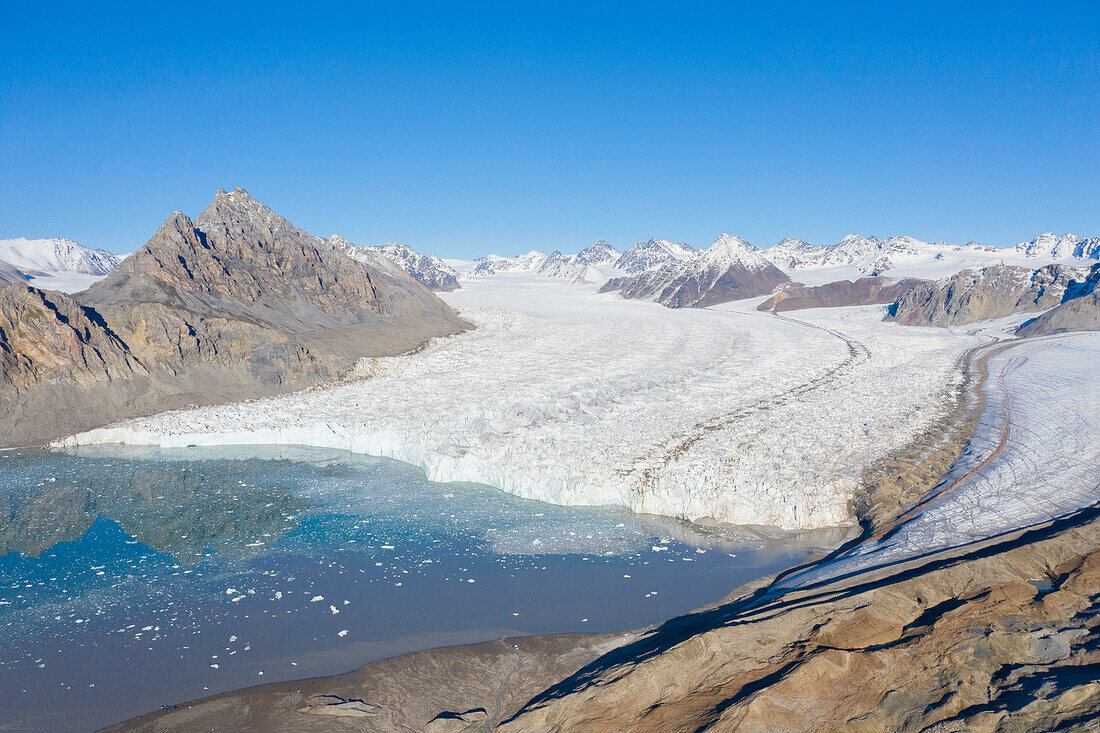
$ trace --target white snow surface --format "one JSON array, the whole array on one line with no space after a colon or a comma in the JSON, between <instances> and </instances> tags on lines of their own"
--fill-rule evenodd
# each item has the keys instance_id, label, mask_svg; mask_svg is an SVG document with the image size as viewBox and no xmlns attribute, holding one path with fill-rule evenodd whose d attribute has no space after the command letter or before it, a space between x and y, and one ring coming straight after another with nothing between
<instances>
[{"instance_id":1,"label":"white snow surface","mask_svg":"<svg viewBox=\"0 0 1100 733\"><path fill-rule=\"evenodd\" d=\"M635 511L734 523L813 528L850 523L847 502L867 465L907 442L942 411L940 395L957 384L956 358L979 338L964 332L883 324L881 307L822 309L796 319L755 312L753 300L712 309L668 309L525 273L474 280L443 297L478 327L474 331L439 340L412 356L363 360L358 381L274 399L172 412L117 424L71 437L64 444L124 443L169 446L236 444L305 444L391 457L421 466L432 480L482 482L522 496L562 504L622 505Z\"/></svg>"},{"instance_id":2,"label":"white snow surface","mask_svg":"<svg viewBox=\"0 0 1100 733\"><path fill-rule=\"evenodd\" d=\"M39 288L75 292L84 289L105 276L121 261L121 257L104 250L94 250L83 246L72 240L61 238L35 239L16 238L0 240L0 260L8 263L31 277L27 284Z\"/></svg>"},{"instance_id":3,"label":"white snow surface","mask_svg":"<svg viewBox=\"0 0 1100 733\"><path fill-rule=\"evenodd\" d=\"M1066 334L1023 341L990 356L986 406L980 426L967 451L941 482L938 493L897 530L882 539L865 542L841 558L784 580L783 587L798 587L947 550L1059 518L1100 501L1100 392L1095 387L1096 364L1100 364L1100 332Z\"/></svg>"}]
</instances>

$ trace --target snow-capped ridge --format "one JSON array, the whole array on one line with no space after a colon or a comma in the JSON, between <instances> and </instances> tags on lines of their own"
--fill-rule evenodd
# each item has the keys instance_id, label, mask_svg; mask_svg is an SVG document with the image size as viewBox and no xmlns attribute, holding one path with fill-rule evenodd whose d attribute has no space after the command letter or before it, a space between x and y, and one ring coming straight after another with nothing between
<instances>
[{"instance_id":1,"label":"snow-capped ridge","mask_svg":"<svg viewBox=\"0 0 1100 733\"><path fill-rule=\"evenodd\" d=\"M601 292L618 292L625 298L655 301L672 308L708 306L772 292L777 286L789 282L790 278L766 258L762 251L741 238L722 233L707 250L694 251L682 258L671 258L661 265L636 274L611 279L601 288Z\"/></svg>"},{"instance_id":2,"label":"snow-capped ridge","mask_svg":"<svg viewBox=\"0 0 1100 733\"><path fill-rule=\"evenodd\" d=\"M1083 238L1073 234L1057 235L1051 232L1046 232L1038 236L1029 242L1021 242L1012 249L1029 258L1041 258L1049 260L1058 260L1075 259L1079 260L1100 259L1100 237Z\"/></svg>"},{"instance_id":3,"label":"snow-capped ridge","mask_svg":"<svg viewBox=\"0 0 1100 733\"><path fill-rule=\"evenodd\" d=\"M943 242L926 242L911 236L903 235L880 238L852 233L832 245L814 246L790 237L763 252L768 259L793 277L812 286L840 280L855 280L861 277L888 274L892 277L943 278L970 268L1000 265L1015 265L1034 269L1037 264L1058 262L1083 266L1100 258L1100 238L1084 239L1071 234L1060 236L1048 233L1010 248L993 247L972 241L960 245Z\"/></svg>"},{"instance_id":4,"label":"snow-capped ridge","mask_svg":"<svg viewBox=\"0 0 1100 733\"><path fill-rule=\"evenodd\" d=\"M674 242L667 240L652 238L644 242L638 242L626 250L613 264L616 269L628 274L635 274L654 269L672 261L684 260L692 255L696 251L684 242Z\"/></svg>"},{"instance_id":5,"label":"snow-capped ridge","mask_svg":"<svg viewBox=\"0 0 1100 733\"><path fill-rule=\"evenodd\" d=\"M528 272L537 271L549 256L537 250L532 250L526 253L510 258L495 254L491 254L479 259L470 275L482 277L511 272Z\"/></svg>"},{"instance_id":6,"label":"snow-capped ridge","mask_svg":"<svg viewBox=\"0 0 1100 733\"><path fill-rule=\"evenodd\" d=\"M757 270L774 267L764 255L762 250L752 245L740 237L722 233L716 239L709 249L700 251L696 256L702 264L710 266L733 266L737 265ZM689 264L694 260L689 259L682 262Z\"/></svg>"},{"instance_id":7,"label":"snow-capped ridge","mask_svg":"<svg viewBox=\"0 0 1100 733\"><path fill-rule=\"evenodd\" d=\"M620 252L606 241L601 239L590 245L574 256L574 263L582 265L603 265L612 263L621 256Z\"/></svg>"},{"instance_id":8,"label":"snow-capped ridge","mask_svg":"<svg viewBox=\"0 0 1100 733\"><path fill-rule=\"evenodd\" d=\"M432 290L448 292L460 288L457 271L437 256L419 252L405 243L390 242L383 245L368 247L374 252L398 265L414 278Z\"/></svg>"},{"instance_id":9,"label":"snow-capped ridge","mask_svg":"<svg viewBox=\"0 0 1100 733\"><path fill-rule=\"evenodd\" d=\"M104 250L87 248L68 238L28 239L20 238L0 240L0 260L28 273L35 272L47 275L55 275L63 273L76 273L102 276L108 274L120 261L119 256Z\"/></svg>"}]
</instances>

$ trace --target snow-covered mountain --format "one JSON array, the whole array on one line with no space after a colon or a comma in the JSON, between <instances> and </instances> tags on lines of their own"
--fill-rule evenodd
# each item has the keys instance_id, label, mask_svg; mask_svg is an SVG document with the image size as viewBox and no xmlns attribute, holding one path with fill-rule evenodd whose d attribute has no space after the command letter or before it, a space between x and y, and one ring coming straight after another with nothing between
<instances>
[{"instance_id":1,"label":"snow-covered mountain","mask_svg":"<svg viewBox=\"0 0 1100 733\"><path fill-rule=\"evenodd\" d=\"M1082 238L1072 234L1058 235L1049 232L1040 235L1029 242L1023 242L1016 245L1013 249L1028 258L1039 258L1046 260L1059 261L1069 259L1081 260L1100 259L1100 237Z\"/></svg>"},{"instance_id":2,"label":"snow-covered mountain","mask_svg":"<svg viewBox=\"0 0 1100 733\"><path fill-rule=\"evenodd\" d=\"M457 278L458 273L437 256L420 253L403 243L387 243L383 245L369 247L374 251L393 261L400 266L414 278L432 290L448 292L461 288Z\"/></svg>"},{"instance_id":3,"label":"snow-covered mountain","mask_svg":"<svg viewBox=\"0 0 1100 733\"><path fill-rule=\"evenodd\" d=\"M515 272L533 272L538 270L547 259L547 255L535 249L527 253L511 258L493 254L480 258L471 272L472 276L489 276L502 273Z\"/></svg>"},{"instance_id":4,"label":"snow-covered mountain","mask_svg":"<svg viewBox=\"0 0 1100 733\"><path fill-rule=\"evenodd\" d=\"M613 263L614 268L626 274L636 274L657 268L668 263L687 259L694 254L695 250L684 242L675 243L667 240L652 239L634 244Z\"/></svg>"},{"instance_id":5,"label":"snow-covered mountain","mask_svg":"<svg viewBox=\"0 0 1100 733\"><path fill-rule=\"evenodd\" d=\"M695 251L688 257L669 261L659 267L631 276L611 279L601 288L601 292L619 292L624 298L654 300L670 307L702 307L772 292L779 286L790 281L789 277L765 257L763 251L751 245L741 238L722 233L707 250Z\"/></svg>"},{"instance_id":6,"label":"snow-covered mountain","mask_svg":"<svg viewBox=\"0 0 1100 733\"><path fill-rule=\"evenodd\" d=\"M60 238L36 239L17 238L0 240L0 261L29 277L36 287L69 291L81 290L111 272L121 260L119 256L106 251L87 248L70 239Z\"/></svg>"},{"instance_id":7,"label":"snow-covered mountain","mask_svg":"<svg viewBox=\"0 0 1100 733\"><path fill-rule=\"evenodd\" d=\"M597 241L575 255L568 255L556 250L549 255L535 250L512 258L492 254L477 260L469 276L482 277L506 273L536 272L547 277L573 282L601 285L611 278L631 275L658 268L665 264L690 258L696 251L683 242L675 243L667 240L652 239L635 244L622 253L603 240Z\"/></svg>"},{"instance_id":8,"label":"snow-covered mountain","mask_svg":"<svg viewBox=\"0 0 1100 733\"><path fill-rule=\"evenodd\" d=\"M598 240L574 256L574 263L581 265L593 266L608 265L614 263L622 254L605 240Z\"/></svg>"},{"instance_id":9,"label":"snow-covered mountain","mask_svg":"<svg viewBox=\"0 0 1100 733\"><path fill-rule=\"evenodd\" d=\"M944 278L970 268L1003 265L1014 265L1033 268L1039 263L1054 262L1083 265L1100 258L1100 238L1082 239L1073 235L1058 236L1047 234L1012 248L984 246L971 241L963 245L940 242L930 243L906 236L883 238L850 234L833 245L814 246L791 237L764 251L764 256L795 279L813 285L842 280L853 280L870 275L888 274L892 277Z\"/></svg>"},{"instance_id":10,"label":"snow-covered mountain","mask_svg":"<svg viewBox=\"0 0 1100 733\"><path fill-rule=\"evenodd\" d=\"M829 247L822 245L813 245L794 237L787 237L772 247L763 251L763 255L777 267L785 271L796 269L819 257Z\"/></svg>"},{"instance_id":11,"label":"snow-covered mountain","mask_svg":"<svg viewBox=\"0 0 1100 733\"><path fill-rule=\"evenodd\" d=\"M36 272L53 274L66 272L93 275L108 275L121 260L118 256L104 250L94 250L83 246L72 240L63 238L35 239L18 238L0 240L0 259L26 272Z\"/></svg>"},{"instance_id":12,"label":"snow-covered mountain","mask_svg":"<svg viewBox=\"0 0 1100 733\"><path fill-rule=\"evenodd\" d=\"M436 256L422 254L403 243L388 243L384 245L359 247L340 235L331 235L327 241L359 262L382 268L396 269L404 272L430 289L437 291L452 291L459 288L456 271Z\"/></svg>"},{"instance_id":13,"label":"snow-covered mountain","mask_svg":"<svg viewBox=\"0 0 1100 733\"><path fill-rule=\"evenodd\" d=\"M623 274L613 268L613 264L622 254L604 240L600 240L574 255L565 255L555 249L538 268L538 273L547 277L566 280L570 282L601 285L614 275Z\"/></svg>"},{"instance_id":14,"label":"snow-covered mountain","mask_svg":"<svg viewBox=\"0 0 1100 733\"><path fill-rule=\"evenodd\" d=\"M579 273L580 266L575 264L576 255L565 255L556 249L547 257L536 271L548 277L572 280Z\"/></svg>"}]
</instances>

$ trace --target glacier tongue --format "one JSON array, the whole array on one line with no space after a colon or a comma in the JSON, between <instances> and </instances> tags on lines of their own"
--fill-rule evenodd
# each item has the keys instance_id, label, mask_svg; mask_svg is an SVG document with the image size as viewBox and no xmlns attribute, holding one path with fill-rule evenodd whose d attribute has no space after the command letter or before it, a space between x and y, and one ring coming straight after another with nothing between
<instances>
[{"instance_id":1,"label":"glacier tongue","mask_svg":"<svg viewBox=\"0 0 1100 733\"><path fill-rule=\"evenodd\" d=\"M1092 380L1100 355L1100 332L1065 334L1021 341L1004 350L1003 345L992 346L988 362L987 401L981 422L966 452L943 479L935 496L908 514L896 529L859 545L838 558L789 577L779 587L783 589L803 587L856 572L885 567L990 539L1070 514L1100 501L1100 396Z\"/></svg>"},{"instance_id":2,"label":"glacier tongue","mask_svg":"<svg viewBox=\"0 0 1100 733\"><path fill-rule=\"evenodd\" d=\"M881 322L881 308L822 310L797 321L751 311L755 302L695 310L672 310L650 303L626 301L529 273L505 273L445 295L478 329L436 342L413 356L364 360L359 379L326 389L255 402L174 412L109 426L67 439L69 445L110 442L171 446L261 443L308 444L387 456L422 466L433 480L483 482L526 497L562 504L616 504L638 511L694 519L707 517L726 522L810 528L849 523L848 500L868 464L905 443L940 414L939 395L957 379L952 364L977 337L938 329L909 329Z\"/></svg>"}]
</instances>

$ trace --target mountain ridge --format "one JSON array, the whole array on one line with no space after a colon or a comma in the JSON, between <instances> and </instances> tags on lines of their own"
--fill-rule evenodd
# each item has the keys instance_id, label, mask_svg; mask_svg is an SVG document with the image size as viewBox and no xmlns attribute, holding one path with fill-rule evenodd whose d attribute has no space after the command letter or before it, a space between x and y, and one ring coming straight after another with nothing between
<instances>
[{"instance_id":1,"label":"mountain ridge","mask_svg":"<svg viewBox=\"0 0 1100 733\"><path fill-rule=\"evenodd\" d=\"M470 328L448 306L395 265L374 266L353 259L329 242L297 228L240 189L220 192L194 222L181 212L173 212L146 244L103 279L74 297L13 283L0 292L0 409L12 417L0 427L0 446L46 440L114 420L182 406L270 396L341 378L363 357L401 354L434 337L452 334ZM86 369L97 357L111 361L115 369ZM58 334L68 334L63 345Z\"/></svg>"}]
</instances>

